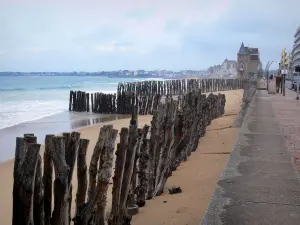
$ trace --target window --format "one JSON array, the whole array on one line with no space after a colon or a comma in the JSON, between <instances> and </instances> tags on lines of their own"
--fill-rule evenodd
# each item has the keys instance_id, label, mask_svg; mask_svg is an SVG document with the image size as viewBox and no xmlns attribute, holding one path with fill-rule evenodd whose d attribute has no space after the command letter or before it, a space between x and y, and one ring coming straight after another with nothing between
<instances>
[{"instance_id":1,"label":"window","mask_svg":"<svg viewBox=\"0 0 300 225\"><path fill-rule=\"evenodd\" d=\"M240 66L240 70L244 70L244 64L242 63L241 62L239 68Z\"/></svg>"},{"instance_id":2,"label":"window","mask_svg":"<svg viewBox=\"0 0 300 225\"><path fill-rule=\"evenodd\" d=\"M251 55L250 58L252 60L258 60L258 55Z\"/></svg>"}]
</instances>

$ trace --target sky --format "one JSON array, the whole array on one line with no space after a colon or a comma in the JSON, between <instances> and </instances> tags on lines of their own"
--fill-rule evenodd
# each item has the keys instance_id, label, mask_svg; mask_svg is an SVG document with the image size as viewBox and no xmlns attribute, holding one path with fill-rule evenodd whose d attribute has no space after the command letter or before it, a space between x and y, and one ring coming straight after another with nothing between
<instances>
[{"instance_id":1,"label":"sky","mask_svg":"<svg viewBox=\"0 0 300 225\"><path fill-rule=\"evenodd\" d=\"M295 32L300 25L299 11L300 5L300 0L287 0L283 1L275 0L184 0L96 0L0 0L0 71L55 71L59 72L74 71L133 70L141 69L150 70L160 69L181 70L189 69L196 70L206 69L211 66L221 64L225 58L235 60L242 40L246 46L259 48L263 67L270 61L274 61L272 69L278 66L282 49L292 50Z\"/></svg>"}]
</instances>

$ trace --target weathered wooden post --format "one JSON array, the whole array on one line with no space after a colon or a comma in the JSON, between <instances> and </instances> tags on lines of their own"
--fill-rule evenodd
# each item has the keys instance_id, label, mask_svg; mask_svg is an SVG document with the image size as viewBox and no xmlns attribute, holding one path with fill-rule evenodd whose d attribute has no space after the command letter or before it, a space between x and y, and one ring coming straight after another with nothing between
<instances>
[{"instance_id":1,"label":"weathered wooden post","mask_svg":"<svg viewBox=\"0 0 300 225\"><path fill-rule=\"evenodd\" d=\"M44 225L44 188L42 178L42 159L40 155L38 155L38 159L36 169L35 179L34 192L34 201L33 210L34 224L37 224Z\"/></svg>"},{"instance_id":2,"label":"weathered wooden post","mask_svg":"<svg viewBox=\"0 0 300 225\"><path fill-rule=\"evenodd\" d=\"M78 101L78 109L77 109L79 113L81 111L82 107L82 93L83 92L79 91L77 92L78 96L78 99L77 97Z\"/></svg>"},{"instance_id":3,"label":"weathered wooden post","mask_svg":"<svg viewBox=\"0 0 300 225\"><path fill-rule=\"evenodd\" d=\"M75 215L77 215L84 206L85 200L86 199L87 185L88 180L87 177L87 170L86 157L87 149L89 144L89 140L87 139L80 139L79 147L77 157L77 179L78 187L76 195L76 210Z\"/></svg>"},{"instance_id":4,"label":"weathered wooden post","mask_svg":"<svg viewBox=\"0 0 300 225\"><path fill-rule=\"evenodd\" d=\"M120 225L125 223L125 224L131 221L131 215L128 214L127 209L127 200L131 184L131 181L133 172L135 157L136 155L138 135L137 128L137 116L136 111L136 107L133 114L132 113L132 118L130 122L129 133L128 144L126 156L125 169L122 184L121 194L120 199L120 207L119 214L118 216L116 225Z\"/></svg>"},{"instance_id":5,"label":"weathered wooden post","mask_svg":"<svg viewBox=\"0 0 300 225\"><path fill-rule=\"evenodd\" d=\"M18 160L15 163L14 181L13 198L13 218L12 225L21 225L34 224L35 219L34 216L34 196L35 184L36 170L38 163L39 159L39 155L40 145L35 143L28 143L25 138L17 138L16 155L15 155ZM38 219L41 219L38 214Z\"/></svg>"},{"instance_id":6,"label":"weathered wooden post","mask_svg":"<svg viewBox=\"0 0 300 225\"><path fill-rule=\"evenodd\" d=\"M57 225L62 224L66 225L69 224L69 195L68 180L68 176L71 168L67 165L65 157L65 142L63 137L56 137L56 136L52 138L53 148L54 151L52 153L54 168L55 173L54 190L54 209L52 215L51 221L51 225Z\"/></svg>"},{"instance_id":7,"label":"weathered wooden post","mask_svg":"<svg viewBox=\"0 0 300 225\"><path fill-rule=\"evenodd\" d=\"M146 124L143 129L142 145L140 149L139 167L138 170L138 187L136 188L137 198L137 204L139 207L143 207L145 205L146 201L148 185L148 174L147 174L149 163L149 139L147 139L147 135L150 127Z\"/></svg>"},{"instance_id":8,"label":"weathered wooden post","mask_svg":"<svg viewBox=\"0 0 300 225\"><path fill-rule=\"evenodd\" d=\"M105 213L107 198L107 192L109 183L112 173L112 167L114 152L114 146L115 140L117 136L117 130L113 129L109 131L109 133L108 138L100 157L99 168L97 183L97 190L96 194L97 204L97 208L98 210L96 216L96 224L99 225L104 225L105 223Z\"/></svg>"},{"instance_id":9,"label":"weathered wooden post","mask_svg":"<svg viewBox=\"0 0 300 225\"><path fill-rule=\"evenodd\" d=\"M86 111L89 112L90 110L90 101L89 98L90 100L89 95L90 97L89 93L86 93Z\"/></svg>"},{"instance_id":10,"label":"weathered wooden post","mask_svg":"<svg viewBox=\"0 0 300 225\"><path fill-rule=\"evenodd\" d=\"M63 135L65 143L65 155L66 163L69 167L70 169L68 173L68 181L67 186L69 190L68 189L69 199L69 203L68 210L69 210L68 214L69 218L69 223L67 224L70 224L71 220L71 213L72 193L72 182L73 172L74 168L80 141L80 133L76 132L72 132L71 134L69 133L63 133ZM82 95L84 97L86 96L84 92Z\"/></svg>"},{"instance_id":11,"label":"weathered wooden post","mask_svg":"<svg viewBox=\"0 0 300 225\"><path fill-rule=\"evenodd\" d=\"M166 117L165 124L162 128L164 129L164 134L165 138L164 138L161 150L161 152L158 164L156 170L156 176L155 189L153 195L153 196L161 194L163 187L162 185L164 185L163 181L165 177L165 174L169 168L171 161L169 160L171 157L173 153L172 152L172 147L175 140L174 133L174 128L177 111L177 101L173 101L172 99L166 103Z\"/></svg>"},{"instance_id":12,"label":"weathered wooden post","mask_svg":"<svg viewBox=\"0 0 300 225\"><path fill-rule=\"evenodd\" d=\"M69 111L72 111L72 90L70 90L69 101Z\"/></svg>"},{"instance_id":13,"label":"weathered wooden post","mask_svg":"<svg viewBox=\"0 0 300 225\"><path fill-rule=\"evenodd\" d=\"M32 224L36 221L39 220L43 221L43 214L40 213L36 204L41 203L38 201L40 198L42 193L37 190L35 192L35 187L40 184L40 180L36 181L37 168L38 166L40 145L36 143L36 137L33 136L33 134L25 134L23 138L17 138L16 143L14 170L13 198L13 216L12 225L23 225ZM34 218L35 215L38 218Z\"/></svg>"},{"instance_id":14,"label":"weathered wooden post","mask_svg":"<svg viewBox=\"0 0 300 225\"><path fill-rule=\"evenodd\" d=\"M91 225L89 224L104 225L104 215L105 211L107 194L107 190L112 171L112 165L114 148L114 144L117 134L117 130L113 129L111 125L106 125L108 126L103 126L100 130L100 135L93 154L90 166L90 183L87 202L82 205L81 207L77 207L77 211L76 215L74 219L74 224L81 225ZM99 169L97 172L97 166L100 157Z\"/></svg>"},{"instance_id":15,"label":"weathered wooden post","mask_svg":"<svg viewBox=\"0 0 300 225\"><path fill-rule=\"evenodd\" d=\"M153 113L151 124L151 133L149 147L149 172L148 177L149 175L148 181L148 185L147 198L148 200L152 198L155 187L155 178L156 158L156 149L158 148L159 132L159 123L160 117L159 110L155 110ZM161 108L162 107L160 103L158 107L159 108Z\"/></svg>"},{"instance_id":16,"label":"weathered wooden post","mask_svg":"<svg viewBox=\"0 0 300 225\"><path fill-rule=\"evenodd\" d=\"M93 93L91 93L91 111L94 112L95 112L94 109L94 100Z\"/></svg>"},{"instance_id":17,"label":"weathered wooden post","mask_svg":"<svg viewBox=\"0 0 300 225\"><path fill-rule=\"evenodd\" d=\"M50 225L51 220L52 204L52 183L53 177L52 179L53 167L52 152L54 151L52 143L52 139L55 135L46 135L45 142L44 162L44 173L43 177L44 191L44 210L45 216L44 214L45 221L45 225Z\"/></svg>"},{"instance_id":18,"label":"weathered wooden post","mask_svg":"<svg viewBox=\"0 0 300 225\"><path fill-rule=\"evenodd\" d=\"M129 216L136 215L138 212L138 207L136 203L136 195L137 179L137 175L138 169L137 164L140 154L140 148L142 143L143 137L142 129L138 128L138 136L136 146L136 152L135 156L131 181L128 197L127 202L127 213Z\"/></svg>"},{"instance_id":19,"label":"weathered wooden post","mask_svg":"<svg viewBox=\"0 0 300 225\"><path fill-rule=\"evenodd\" d=\"M117 146L115 166L115 171L113 179L112 201L112 205L110 217L108 221L109 225L113 225L117 224L118 220L118 217L120 214L121 193L122 187L122 182L124 178L124 173L126 158L128 141L128 137L129 133L128 128L122 128L120 134L120 142Z\"/></svg>"}]
</instances>

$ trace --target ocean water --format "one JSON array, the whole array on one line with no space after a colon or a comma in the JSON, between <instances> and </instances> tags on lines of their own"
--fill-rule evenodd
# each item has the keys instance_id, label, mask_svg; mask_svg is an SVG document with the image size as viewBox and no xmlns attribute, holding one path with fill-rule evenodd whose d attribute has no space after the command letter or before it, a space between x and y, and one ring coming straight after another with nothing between
<instances>
[{"instance_id":1,"label":"ocean water","mask_svg":"<svg viewBox=\"0 0 300 225\"><path fill-rule=\"evenodd\" d=\"M68 110L69 92L71 90L79 90L91 93L95 92L112 93L116 92L118 83L121 82L130 82L144 80L146 79L124 78L92 77L75 76L0 76L0 129L13 126L22 123L35 120Z\"/></svg>"}]
</instances>

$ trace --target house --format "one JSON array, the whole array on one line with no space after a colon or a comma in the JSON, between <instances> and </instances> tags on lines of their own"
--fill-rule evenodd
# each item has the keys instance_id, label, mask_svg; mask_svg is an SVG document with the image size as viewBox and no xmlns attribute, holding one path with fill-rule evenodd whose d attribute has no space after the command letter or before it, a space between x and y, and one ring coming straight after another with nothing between
<instances>
[{"instance_id":1,"label":"house","mask_svg":"<svg viewBox=\"0 0 300 225\"><path fill-rule=\"evenodd\" d=\"M236 77L237 75L237 63L235 60L231 60L225 59L223 63L220 65L215 65L211 67L208 68L207 72L209 76L216 77L220 77L218 78L225 77Z\"/></svg>"},{"instance_id":2,"label":"house","mask_svg":"<svg viewBox=\"0 0 300 225\"><path fill-rule=\"evenodd\" d=\"M240 47L239 51L237 54L238 67L237 72L238 78L252 79L256 79L259 75L261 71L262 67L261 61L260 60L260 56L258 48L246 47L243 42Z\"/></svg>"},{"instance_id":3,"label":"house","mask_svg":"<svg viewBox=\"0 0 300 225\"><path fill-rule=\"evenodd\" d=\"M223 62L221 67L222 67L221 75L222 77L229 76L233 76L231 77L237 76L237 61L233 60L231 60L225 59L224 62Z\"/></svg>"},{"instance_id":4,"label":"house","mask_svg":"<svg viewBox=\"0 0 300 225\"><path fill-rule=\"evenodd\" d=\"M221 65L215 65L211 67L209 67L207 71L209 76L218 77L219 77L221 73L222 67Z\"/></svg>"}]
</instances>

